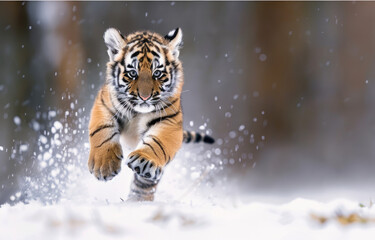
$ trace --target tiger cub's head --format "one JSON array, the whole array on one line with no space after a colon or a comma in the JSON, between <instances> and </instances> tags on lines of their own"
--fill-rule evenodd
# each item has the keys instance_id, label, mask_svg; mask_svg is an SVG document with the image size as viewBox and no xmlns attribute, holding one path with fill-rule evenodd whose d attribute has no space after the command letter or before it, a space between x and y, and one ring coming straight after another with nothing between
<instances>
[{"instance_id":1,"label":"tiger cub's head","mask_svg":"<svg viewBox=\"0 0 375 240\"><path fill-rule=\"evenodd\" d=\"M180 28L171 31L164 37L156 33L146 31L132 33L125 37L116 29L112 28L105 31L104 38L105 42L108 48L109 61L107 65L107 81L114 97L114 106L124 112L130 111L144 113L159 111L172 102L173 98L179 97L183 82L183 76L181 63L178 58L180 48L182 44L182 32Z\"/></svg>"}]
</instances>

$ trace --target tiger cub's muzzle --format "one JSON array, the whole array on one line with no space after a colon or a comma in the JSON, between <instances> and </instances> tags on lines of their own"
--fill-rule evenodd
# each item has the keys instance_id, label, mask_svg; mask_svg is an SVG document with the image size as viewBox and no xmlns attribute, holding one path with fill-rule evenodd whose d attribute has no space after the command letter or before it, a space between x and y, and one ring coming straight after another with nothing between
<instances>
[{"instance_id":1,"label":"tiger cub's muzzle","mask_svg":"<svg viewBox=\"0 0 375 240\"><path fill-rule=\"evenodd\" d=\"M151 98L154 86L154 85L151 73L150 71L141 71L139 75L138 84L138 96L139 96L141 100L146 101Z\"/></svg>"}]
</instances>

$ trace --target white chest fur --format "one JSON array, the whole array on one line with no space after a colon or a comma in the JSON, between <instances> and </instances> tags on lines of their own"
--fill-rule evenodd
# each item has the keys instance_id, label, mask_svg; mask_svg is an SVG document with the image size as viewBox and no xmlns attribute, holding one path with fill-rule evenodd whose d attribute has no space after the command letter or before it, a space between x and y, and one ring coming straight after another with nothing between
<instances>
[{"instance_id":1,"label":"white chest fur","mask_svg":"<svg viewBox=\"0 0 375 240\"><path fill-rule=\"evenodd\" d=\"M124 127L123 131L121 133L120 142L124 150L126 150L131 151L135 149L140 142L141 140L142 134L147 128L147 126L146 126L148 122L156 117L155 113L150 113L142 114L143 113L139 114L134 118L130 120L129 121Z\"/></svg>"}]
</instances>

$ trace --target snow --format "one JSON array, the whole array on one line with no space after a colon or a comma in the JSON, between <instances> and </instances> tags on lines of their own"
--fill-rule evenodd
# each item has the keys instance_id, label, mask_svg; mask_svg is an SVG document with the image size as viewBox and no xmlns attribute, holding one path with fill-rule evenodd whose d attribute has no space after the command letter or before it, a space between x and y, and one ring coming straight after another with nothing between
<instances>
[{"instance_id":1,"label":"snow","mask_svg":"<svg viewBox=\"0 0 375 240\"><path fill-rule=\"evenodd\" d=\"M215 187L206 184L201 180L217 168L213 165L208 166L202 171L196 166L181 168L181 159L175 159L167 169L159 186L154 202L132 202L127 200L132 173L124 164L121 173L109 182L98 181L84 169L78 169L72 165L71 174L78 171L77 178L71 182L58 201L49 205L44 205L40 201L32 200L27 204L19 202L14 205L7 204L0 206L0 239L36 239L151 239L286 239L290 240L297 239L373 239L375 232L375 207L365 203L363 205L356 201L344 199L334 199L322 201L301 198L274 201L278 196L259 197L253 194L220 191L221 187L234 188L229 184L216 184ZM61 174L59 168L52 168L50 173L54 180ZM21 197L21 193L16 193L9 198L13 203ZM57 187L60 182L51 182L51 188ZM186 150L187 158L194 154ZM348 224L344 221L351 219L355 222Z\"/></svg>"},{"instance_id":2,"label":"snow","mask_svg":"<svg viewBox=\"0 0 375 240\"><path fill-rule=\"evenodd\" d=\"M19 148L20 152L24 152L28 150L28 145L26 144L22 144L24 145L20 145L20 150Z\"/></svg>"},{"instance_id":3,"label":"snow","mask_svg":"<svg viewBox=\"0 0 375 240\"><path fill-rule=\"evenodd\" d=\"M21 124L21 120L20 117L16 116L13 118L14 123L18 126Z\"/></svg>"},{"instance_id":4,"label":"snow","mask_svg":"<svg viewBox=\"0 0 375 240\"><path fill-rule=\"evenodd\" d=\"M36 121L32 121L32 127L34 131L39 131L40 127L40 124Z\"/></svg>"},{"instance_id":5,"label":"snow","mask_svg":"<svg viewBox=\"0 0 375 240\"><path fill-rule=\"evenodd\" d=\"M43 136L45 135L40 135L39 137L39 141L44 144L46 144L48 141L47 137Z\"/></svg>"},{"instance_id":6,"label":"snow","mask_svg":"<svg viewBox=\"0 0 375 240\"><path fill-rule=\"evenodd\" d=\"M61 123L62 122L56 121L54 123L54 128L57 130L61 129L63 126Z\"/></svg>"},{"instance_id":7,"label":"snow","mask_svg":"<svg viewBox=\"0 0 375 240\"><path fill-rule=\"evenodd\" d=\"M56 116L56 111L49 111L48 114L49 118L57 117Z\"/></svg>"},{"instance_id":8,"label":"snow","mask_svg":"<svg viewBox=\"0 0 375 240\"><path fill-rule=\"evenodd\" d=\"M301 198L278 201L269 201L244 192L240 194L221 192L221 188L233 188L235 184L224 182L216 182L213 186L203 181L212 171L217 175L218 166L211 164L202 169L197 165L188 166L179 158L195 159L194 152L183 151L168 167L159 186L154 202L132 202L127 200L132 173L124 164L119 175L109 182L99 182L85 169L79 169L73 164L66 168L73 180L62 193L58 200L46 205L40 201L30 200L27 205L18 201L22 196L19 191L9 198L14 205L7 204L0 206L0 239L37 239L151 239L286 239L290 240L297 239L373 239L375 232L375 207L361 205L358 201L343 199L333 199L322 201ZM64 169L49 163L59 161L59 154L52 155L48 150L41 154L40 168L49 169L49 174L54 181L48 181L50 192L64 182ZM31 188L43 188L48 186L31 181ZM76 156L79 150L71 147L68 151ZM234 164L235 158L224 159L228 164ZM221 155L221 148L214 148L213 153ZM275 195L272 200L280 197ZM347 224L349 220L355 222Z\"/></svg>"},{"instance_id":9,"label":"snow","mask_svg":"<svg viewBox=\"0 0 375 240\"><path fill-rule=\"evenodd\" d=\"M356 223L348 225L344 225L333 219L322 224L312 216L319 215L327 217L334 216L339 209L344 215L353 212L358 212L364 216L373 218L375 214L374 208L361 208L357 203L342 199L339 199L326 203L300 198L287 203L279 205L256 202L248 203L236 202L224 206L197 202L185 203L166 199L153 202L121 202L113 203L99 202L94 204L80 203L68 201L55 205L44 206L36 201L29 204L3 205L0 209L0 239L8 239L10 235L14 239L27 239L31 238L44 239L79 239L91 237L95 239L195 239L299 239L359 239L373 239L375 232L374 223Z\"/></svg>"},{"instance_id":10,"label":"snow","mask_svg":"<svg viewBox=\"0 0 375 240\"><path fill-rule=\"evenodd\" d=\"M229 136L232 140L233 139L237 136L236 131L231 131L229 132Z\"/></svg>"},{"instance_id":11,"label":"snow","mask_svg":"<svg viewBox=\"0 0 375 240\"><path fill-rule=\"evenodd\" d=\"M260 54L259 59L259 60L263 62L267 60L267 56L264 54Z\"/></svg>"}]
</instances>

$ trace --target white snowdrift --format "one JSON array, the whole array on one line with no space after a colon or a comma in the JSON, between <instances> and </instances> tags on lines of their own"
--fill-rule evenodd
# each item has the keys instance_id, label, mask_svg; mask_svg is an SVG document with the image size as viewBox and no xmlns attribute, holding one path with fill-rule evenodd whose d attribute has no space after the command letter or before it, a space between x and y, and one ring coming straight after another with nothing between
<instances>
[{"instance_id":1,"label":"white snowdrift","mask_svg":"<svg viewBox=\"0 0 375 240\"><path fill-rule=\"evenodd\" d=\"M50 206L43 206L39 203L33 202L27 205L19 204L14 206L4 205L0 208L0 239L86 239L90 238L99 239L237 239L374 239L375 233L375 223L356 223L344 226L334 219L329 219L326 223L322 224L312 218L311 214L330 218L336 216L339 210L343 214L357 213L364 217L375 217L375 208L360 208L358 203L345 200L337 200L327 203L303 199L297 199L284 205L274 205L255 202L246 204L236 204L236 206L222 206L163 202L159 201L135 203L131 202L84 204L69 201Z\"/></svg>"},{"instance_id":2,"label":"white snowdrift","mask_svg":"<svg viewBox=\"0 0 375 240\"><path fill-rule=\"evenodd\" d=\"M174 171L176 166L172 166L165 175L160 185L154 202L127 202L126 197L129 187L132 173L126 168L115 178L108 182L99 182L85 170L67 190L59 203L46 206L34 201L29 204L4 205L0 207L0 239L138 239L254 239L302 239L306 240L313 239L375 239L375 207L360 207L358 202L341 199L325 202L321 202L299 198L285 204L275 203L265 203L260 200L245 201L246 197L215 195L213 188L207 187L194 180L186 181L186 176L179 176L178 171ZM366 223L359 221L352 224L344 225L337 220L337 216L346 217L353 213L364 219L368 219ZM325 223L320 223L319 218L326 219Z\"/></svg>"}]
</instances>

